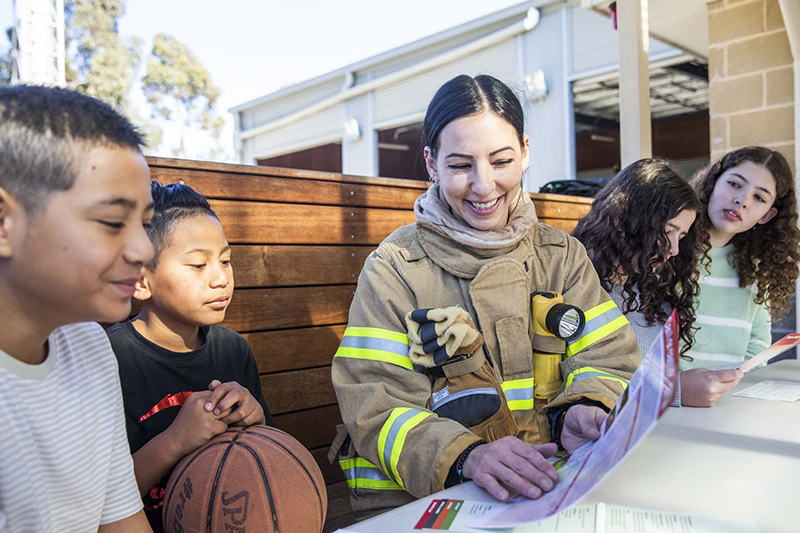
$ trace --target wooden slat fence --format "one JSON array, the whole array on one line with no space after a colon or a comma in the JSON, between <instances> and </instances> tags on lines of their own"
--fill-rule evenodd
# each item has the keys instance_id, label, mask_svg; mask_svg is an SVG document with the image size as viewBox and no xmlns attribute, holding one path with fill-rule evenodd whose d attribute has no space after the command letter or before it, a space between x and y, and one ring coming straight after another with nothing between
<instances>
[{"instance_id":1,"label":"wooden slat fence","mask_svg":"<svg viewBox=\"0 0 800 533\"><path fill-rule=\"evenodd\" d=\"M242 333L250 343L259 368L264 394L278 427L295 436L315 457L327 481L330 505L326 531L331 531L354 522L347 499L347 488L338 465L329 465L325 456L341 418L330 378L331 361L343 334L358 275L367 256L391 231L417 220L412 210L415 199L427 189L428 183L387 178L371 178L310 171L157 158L148 158L152 177L166 184L183 181L207 197L218 215L233 249L235 292L223 325ZM571 232L579 218L590 210L591 199L545 194L531 194L541 221Z\"/></svg>"}]
</instances>

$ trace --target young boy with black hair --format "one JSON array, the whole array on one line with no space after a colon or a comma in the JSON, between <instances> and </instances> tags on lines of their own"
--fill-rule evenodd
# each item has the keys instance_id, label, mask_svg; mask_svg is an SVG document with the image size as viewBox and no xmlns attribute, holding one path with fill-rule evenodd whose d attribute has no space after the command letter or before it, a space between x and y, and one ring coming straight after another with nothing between
<instances>
[{"instance_id":1,"label":"young boy with black hair","mask_svg":"<svg viewBox=\"0 0 800 533\"><path fill-rule=\"evenodd\" d=\"M137 481L145 503L145 512L154 530L162 531L162 502L168 474L181 459L233 425L273 424L263 396L254 357L246 340L236 332L216 325L223 320L232 295L234 286L230 247L218 218L204 197L184 184L162 185L155 181L151 189L155 210L147 232L156 251L136 285L135 298L142 301L142 310L135 318L112 326L107 332L119 362L128 437L133 455Z\"/></svg>"},{"instance_id":2,"label":"young boy with black hair","mask_svg":"<svg viewBox=\"0 0 800 533\"><path fill-rule=\"evenodd\" d=\"M148 166L141 152L142 137L127 120L99 100L69 90L26 86L0 87L0 322L0 531L75 532L150 531L142 509L126 437L116 360L102 328L93 321L115 322L130 314L130 301L142 268L151 259L153 250L144 228L152 217Z\"/></svg>"}]
</instances>

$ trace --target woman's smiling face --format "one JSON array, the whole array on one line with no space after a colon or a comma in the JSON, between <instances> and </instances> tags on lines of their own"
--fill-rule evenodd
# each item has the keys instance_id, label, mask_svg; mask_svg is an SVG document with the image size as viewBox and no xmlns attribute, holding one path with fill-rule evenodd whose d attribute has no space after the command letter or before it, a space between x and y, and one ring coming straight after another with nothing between
<instances>
[{"instance_id":1,"label":"woman's smiling face","mask_svg":"<svg viewBox=\"0 0 800 533\"><path fill-rule=\"evenodd\" d=\"M432 180L439 183L445 198L454 213L475 229L487 231L503 229L508 221L510 208L519 193L523 170L527 168L529 155L527 135L521 145L516 131L510 123L490 111L454 119L442 131L438 139L439 146L435 153L428 145L424 151L427 169Z\"/></svg>"}]
</instances>

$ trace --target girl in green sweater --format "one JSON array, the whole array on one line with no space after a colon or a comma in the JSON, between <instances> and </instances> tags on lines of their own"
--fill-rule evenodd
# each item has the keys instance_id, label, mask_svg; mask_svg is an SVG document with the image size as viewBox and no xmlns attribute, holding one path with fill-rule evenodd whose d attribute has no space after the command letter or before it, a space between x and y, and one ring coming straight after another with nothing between
<instances>
[{"instance_id":1,"label":"girl in green sweater","mask_svg":"<svg viewBox=\"0 0 800 533\"><path fill-rule=\"evenodd\" d=\"M763 147L747 147L730 152L698 174L692 182L703 207L697 221L698 229L708 232L712 248L709 254L711 262L700 266L699 293L695 300L697 330L694 344L681 361L681 388L683 405L713 406L723 393L738 384L743 374L738 370L709 370L709 368L735 368L771 344L771 320L785 315L788 299L794 291L798 270L800 232L797 227L797 208L794 179L786 159L779 153Z\"/></svg>"}]
</instances>

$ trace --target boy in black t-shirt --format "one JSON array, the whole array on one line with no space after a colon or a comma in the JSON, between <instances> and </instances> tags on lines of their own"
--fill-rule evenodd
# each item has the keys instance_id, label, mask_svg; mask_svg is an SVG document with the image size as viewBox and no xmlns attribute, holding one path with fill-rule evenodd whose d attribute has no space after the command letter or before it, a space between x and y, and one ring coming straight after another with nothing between
<instances>
[{"instance_id":1,"label":"boy in black t-shirt","mask_svg":"<svg viewBox=\"0 0 800 533\"><path fill-rule=\"evenodd\" d=\"M257 366L247 341L238 333L215 325L223 320L233 292L233 275L230 257L231 251L220 222L204 197L184 184L162 185L154 181L151 189L154 205L154 215L147 231L155 252L153 260L143 269L134 297L142 301L142 311L132 319L112 326L107 332L119 364L128 438L133 456L136 478L145 503L145 512L155 532L162 531L161 508L168 474L181 459L233 425L273 424L262 394Z\"/></svg>"}]
</instances>

